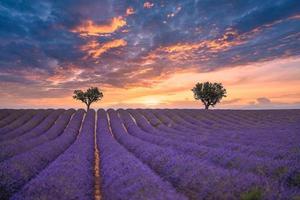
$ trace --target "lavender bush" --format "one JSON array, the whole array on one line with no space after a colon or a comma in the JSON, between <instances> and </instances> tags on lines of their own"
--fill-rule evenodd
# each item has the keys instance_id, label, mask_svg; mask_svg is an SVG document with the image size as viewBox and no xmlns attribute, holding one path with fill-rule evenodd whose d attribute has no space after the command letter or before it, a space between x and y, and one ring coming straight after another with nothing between
<instances>
[{"instance_id":1,"label":"lavender bush","mask_svg":"<svg viewBox=\"0 0 300 200\"><path fill-rule=\"evenodd\" d=\"M15 111L16 110L10 109L0 109L0 120L4 119L6 117L11 114L11 113Z\"/></svg>"},{"instance_id":2,"label":"lavender bush","mask_svg":"<svg viewBox=\"0 0 300 200\"><path fill-rule=\"evenodd\" d=\"M132 154L130 153L116 141L110 131L106 112L103 110L98 110L98 124L97 128L98 144L100 152L100 158L102 189L104 199L109 199L113 200L118 199L156 199L154 200L163 199L187 199L184 195L177 193L170 183L164 181L146 165L145 165Z\"/></svg>"},{"instance_id":3,"label":"lavender bush","mask_svg":"<svg viewBox=\"0 0 300 200\"><path fill-rule=\"evenodd\" d=\"M94 150L94 139L95 117L95 110L89 110L84 120L81 131L76 140L71 146L36 177L29 182L15 195L11 199L50 199L48 200L57 199L93 199L93 172Z\"/></svg>"},{"instance_id":4,"label":"lavender bush","mask_svg":"<svg viewBox=\"0 0 300 200\"><path fill-rule=\"evenodd\" d=\"M54 160L63 152L74 142L79 131L84 112L83 110L79 110L71 120L68 126L65 130L63 134L51 141L50 141L43 145L38 146L26 152L11 158L0 163L0 199L5 199L9 198L12 194L16 192L26 183L35 176L42 170L50 163Z\"/></svg>"},{"instance_id":5,"label":"lavender bush","mask_svg":"<svg viewBox=\"0 0 300 200\"><path fill-rule=\"evenodd\" d=\"M182 140L186 140L202 145L215 148L222 147L228 149L235 150L239 150L245 153L251 154L255 154L259 157L282 157L285 159L290 159L294 160L295 158L294 154L292 155L287 155L285 147L283 148L279 148L282 142L274 142L274 140L266 139L258 140L260 141L255 140L256 136L262 137L263 134L266 133L271 137L270 133L274 131L272 129L266 130L261 131L256 129L236 129L233 131L229 131L218 129L210 133L202 130L200 132L189 130L183 131L179 131L172 128L161 122L157 129L172 133L177 136L181 138ZM148 118L150 122L153 121L153 115L148 111L143 110L142 113ZM297 135L293 135L288 137L289 141L294 140ZM249 143L249 137L254 136L253 141ZM284 131L292 134L295 132L288 130ZM296 144L287 141L287 144ZM290 145L287 146L290 148L295 148ZM279 133L278 133L278 136L284 135ZM175 126L181 126L179 123ZM248 138L242 138L243 135ZM263 145L259 144L261 140ZM258 134L253 134L254 131ZM206 130L210 130L207 127ZM251 144L251 146L248 145Z\"/></svg>"},{"instance_id":6,"label":"lavender bush","mask_svg":"<svg viewBox=\"0 0 300 200\"><path fill-rule=\"evenodd\" d=\"M54 111L52 110L40 110L42 111L38 111L36 115L34 115L31 119L21 126L17 128L16 129L9 132L2 136L2 137L0 136L1 139L6 140L12 139L17 137L25 133L35 127L47 116L52 112Z\"/></svg>"},{"instance_id":7,"label":"lavender bush","mask_svg":"<svg viewBox=\"0 0 300 200\"><path fill-rule=\"evenodd\" d=\"M42 110L33 110L25 112L25 114L18 118L14 121L7 125L1 128L0 129L0 135L1 133L0 140L6 139L1 137L3 136L1 135L5 134L9 133L8 132L13 130L21 126L28 121L36 114Z\"/></svg>"},{"instance_id":8,"label":"lavender bush","mask_svg":"<svg viewBox=\"0 0 300 200\"><path fill-rule=\"evenodd\" d=\"M191 109L140 109L98 110L96 120L94 110L89 110L83 123L84 110L64 110L21 110L1 109L0 114L0 139L0 199L98 199L100 195L102 199L234 199L259 199L274 199L295 200L300 198L300 142L300 110L250 110L246 111L230 110L210 110L206 111Z\"/></svg>"},{"instance_id":9,"label":"lavender bush","mask_svg":"<svg viewBox=\"0 0 300 200\"><path fill-rule=\"evenodd\" d=\"M131 118L129 114L123 110L118 110L129 133L143 140L156 144L163 146L171 147L179 151L181 151L189 155L192 155L222 167L241 170L245 172L257 173L259 175L263 174L270 177L276 174L278 170L286 166L295 164L291 161L274 160L270 158L261 158L254 155L249 155L241 152L233 151L228 149L222 148L213 148L189 142L182 141L182 139L177 139L170 136L170 134L165 135L163 132L157 131L152 127L147 124L147 121L135 112L131 111L135 117L135 121ZM136 126L135 122L142 128L140 129ZM146 132L148 127L151 132ZM259 169L256 167L260 165Z\"/></svg>"},{"instance_id":10,"label":"lavender bush","mask_svg":"<svg viewBox=\"0 0 300 200\"><path fill-rule=\"evenodd\" d=\"M23 113L24 115L26 111L24 110L12 110L14 111L10 112L8 116L4 118L0 121L0 128L1 128L8 125L19 117L23 115Z\"/></svg>"},{"instance_id":11,"label":"lavender bush","mask_svg":"<svg viewBox=\"0 0 300 200\"><path fill-rule=\"evenodd\" d=\"M36 126L30 130L19 136L15 138L0 142L0 149L2 145L15 145L16 143L17 142L25 140L38 136L48 130L55 122L59 116L64 110L63 109L60 109L53 111L51 114L47 115L45 119L44 119Z\"/></svg>"},{"instance_id":12,"label":"lavender bush","mask_svg":"<svg viewBox=\"0 0 300 200\"><path fill-rule=\"evenodd\" d=\"M246 182L240 181L241 172L233 170L229 171L222 168L219 168L204 161L198 160L191 156L175 151L171 148L163 148L157 145L151 144L138 139L129 135L124 128L116 112L110 109L109 112L111 127L118 141L124 145L128 150L134 153L137 157L150 166L150 167L164 178L172 183L177 189L179 191L183 193L190 198L196 199L203 198L222 198L226 197L227 199L234 198L238 198L240 194L254 187L262 187L263 183L255 175L244 173L242 180L247 180Z\"/></svg>"},{"instance_id":13,"label":"lavender bush","mask_svg":"<svg viewBox=\"0 0 300 200\"><path fill-rule=\"evenodd\" d=\"M0 161L2 161L18 154L29 150L35 147L53 139L54 139L62 133L68 124L69 121L74 111L75 110L71 109L66 111L60 116L55 124L43 134L37 137L25 140L24 138L18 140L12 141L5 143L0 144L0 146L2 150L0 153Z\"/></svg>"}]
</instances>

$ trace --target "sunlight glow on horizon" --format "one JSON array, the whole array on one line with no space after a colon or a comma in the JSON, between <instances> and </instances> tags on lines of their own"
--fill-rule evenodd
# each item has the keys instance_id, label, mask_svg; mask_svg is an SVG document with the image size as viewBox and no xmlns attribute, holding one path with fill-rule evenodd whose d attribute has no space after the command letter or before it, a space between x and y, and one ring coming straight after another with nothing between
<instances>
[{"instance_id":1,"label":"sunlight glow on horizon","mask_svg":"<svg viewBox=\"0 0 300 200\"><path fill-rule=\"evenodd\" d=\"M106 108L113 107L120 108L122 107L127 108L131 107L136 108L143 107L172 108L202 108L201 102L193 99L193 95L191 89L196 82L202 82L206 81L217 82L222 82L227 90L228 97L223 99L221 103L215 108L243 108L260 107L259 103L257 99L262 98L266 98L278 106L289 106L293 107L293 104L299 103L300 91L300 81L298 78L300 75L300 70L298 66L300 62L300 58L289 59L289 58L244 66L232 68L226 68L210 72L196 72L195 70L175 73L165 79L161 79L159 83L155 84L150 87L136 87L126 88L105 87L107 88L100 87L104 92L104 97L100 102L92 104L92 108ZM61 98L56 98L22 99L23 103L29 106L36 107L74 107L79 108L83 107L82 103L76 101L72 99L71 93Z\"/></svg>"}]
</instances>

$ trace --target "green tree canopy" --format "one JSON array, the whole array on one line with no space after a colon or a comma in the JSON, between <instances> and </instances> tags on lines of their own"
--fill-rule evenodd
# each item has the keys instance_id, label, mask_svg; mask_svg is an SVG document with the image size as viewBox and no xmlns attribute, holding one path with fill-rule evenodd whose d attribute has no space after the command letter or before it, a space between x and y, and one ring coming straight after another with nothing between
<instances>
[{"instance_id":1,"label":"green tree canopy","mask_svg":"<svg viewBox=\"0 0 300 200\"><path fill-rule=\"evenodd\" d=\"M87 108L87 110L89 109L91 104L94 102L101 100L103 97L103 93L96 87L92 87L88 89L85 92L81 90L75 90L74 93L73 98L77 100L79 100L86 104Z\"/></svg>"},{"instance_id":2,"label":"green tree canopy","mask_svg":"<svg viewBox=\"0 0 300 200\"><path fill-rule=\"evenodd\" d=\"M192 90L194 94L194 98L197 100L201 100L205 107L205 109L208 109L210 105L214 107L217 103L219 103L222 98L225 97L226 97L226 90L223 86L222 83L217 83L206 82L202 83L197 83L193 89Z\"/></svg>"}]
</instances>

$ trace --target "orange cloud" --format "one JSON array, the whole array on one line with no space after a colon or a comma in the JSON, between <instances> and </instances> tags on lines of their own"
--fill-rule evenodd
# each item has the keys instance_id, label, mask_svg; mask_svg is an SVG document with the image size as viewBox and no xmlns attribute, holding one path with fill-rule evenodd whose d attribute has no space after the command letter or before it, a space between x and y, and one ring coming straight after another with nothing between
<instances>
[{"instance_id":1,"label":"orange cloud","mask_svg":"<svg viewBox=\"0 0 300 200\"><path fill-rule=\"evenodd\" d=\"M145 8L149 9L153 7L154 5L155 4L150 2L146 2L143 4L144 8Z\"/></svg>"},{"instance_id":2,"label":"orange cloud","mask_svg":"<svg viewBox=\"0 0 300 200\"><path fill-rule=\"evenodd\" d=\"M101 44L94 40L81 47L81 51L82 50L86 52L87 52L88 56L95 58L99 58L104 52L106 52L111 49L119 47L126 46L127 44L127 42L125 40L121 39L117 39L115 40L109 41L102 44Z\"/></svg>"},{"instance_id":3,"label":"orange cloud","mask_svg":"<svg viewBox=\"0 0 300 200\"><path fill-rule=\"evenodd\" d=\"M195 55L199 60L203 61L207 61L210 59L207 55L207 52L211 52L213 53L225 51L232 47L240 45L246 42L250 35L239 35L236 31L231 29L227 29L227 31L219 38L192 43L178 43L167 46L163 46L156 49L152 51L146 56L142 59L146 61L144 62L150 63L148 62L154 63L158 59L162 58L166 58L171 61L188 60L193 59Z\"/></svg>"},{"instance_id":4,"label":"orange cloud","mask_svg":"<svg viewBox=\"0 0 300 200\"><path fill-rule=\"evenodd\" d=\"M265 24L254 29L247 33L246 34L246 35L250 35L257 34L268 28L270 28L286 21L291 20L300 20L300 15L298 14L291 16L284 19L280 19L272 22L270 23Z\"/></svg>"},{"instance_id":5,"label":"orange cloud","mask_svg":"<svg viewBox=\"0 0 300 200\"><path fill-rule=\"evenodd\" d=\"M105 24L95 24L92 20L88 20L71 30L73 32L78 33L82 36L98 36L100 35L112 33L116 31L120 28L126 25L126 20L121 16L117 17L115 17L110 20L109 23Z\"/></svg>"},{"instance_id":6,"label":"orange cloud","mask_svg":"<svg viewBox=\"0 0 300 200\"><path fill-rule=\"evenodd\" d=\"M204 48L208 50L215 51L222 51L227 49L233 46L236 46L242 44L243 42L236 31L230 30L228 30L222 37L212 40L205 40L198 43L180 43L162 48L161 50L162 50L169 53L178 52L184 52L188 51L197 50L201 48ZM235 39L230 39L230 38L234 38Z\"/></svg>"},{"instance_id":7,"label":"orange cloud","mask_svg":"<svg viewBox=\"0 0 300 200\"><path fill-rule=\"evenodd\" d=\"M128 7L126 10L126 16L127 16L131 15L135 13L134 9L132 7Z\"/></svg>"}]
</instances>

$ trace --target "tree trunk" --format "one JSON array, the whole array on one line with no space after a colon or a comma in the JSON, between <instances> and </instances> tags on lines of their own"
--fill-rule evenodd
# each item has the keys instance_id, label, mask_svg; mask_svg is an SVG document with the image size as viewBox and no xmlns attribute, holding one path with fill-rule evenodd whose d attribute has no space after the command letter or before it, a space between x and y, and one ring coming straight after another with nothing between
<instances>
[{"instance_id":1,"label":"tree trunk","mask_svg":"<svg viewBox=\"0 0 300 200\"><path fill-rule=\"evenodd\" d=\"M87 104L87 112L90 108L90 104Z\"/></svg>"},{"instance_id":2,"label":"tree trunk","mask_svg":"<svg viewBox=\"0 0 300 200\"><path fill-rule=\"evenodd\" d=\"M209 104L205 104L205 110L208 110L209 108Z\"/></svg>"}]
</instances>

